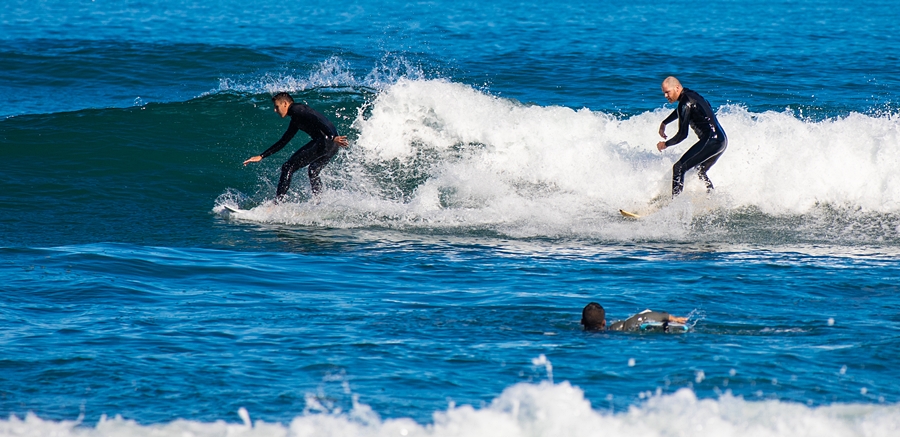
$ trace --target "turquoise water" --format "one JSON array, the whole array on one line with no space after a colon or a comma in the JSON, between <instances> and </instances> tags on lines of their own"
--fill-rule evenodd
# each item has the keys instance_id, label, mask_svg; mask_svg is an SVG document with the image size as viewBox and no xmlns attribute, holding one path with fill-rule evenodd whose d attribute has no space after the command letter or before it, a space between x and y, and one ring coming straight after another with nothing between
<instances>
[{"instance_id":1,"label":"turquoise water","mask_svg":"<svg viewBox=\"0 0 900 437\"><path fill-rule=\"evenodd\" d=\"M893 2L721 2L707 9L646 2L483 3L374 1L364 3L172 2L12 2L0 15L0 276L0 435L584 435L604 433L660 435L896 435L900 428L900 288L900 123L897 115L900 39L891 30L900 15ZM711 102L729 136L729 148L709 174L718 189L709 196L691 172L683 195L638 222L621 219L618 208L640 210L670 190L671 166L690 143L657 153L658 123L674 108L661 97L659 82L672 73ZM240 163L270 146L287 126L271 111L270 95L284 90L328 115L351 141L322 172L327 192L312 200L305 173L298 173L287 203L270 203L287 150L249 167ZM687 334L584 333L579 324L581 307L594 300L603 304L611 321L650 308L691 317ZM252 210L238 218L223 211L226 202ZM287 148L294 150L306 141L300 134Z\"/></svg>"}]
</instances>

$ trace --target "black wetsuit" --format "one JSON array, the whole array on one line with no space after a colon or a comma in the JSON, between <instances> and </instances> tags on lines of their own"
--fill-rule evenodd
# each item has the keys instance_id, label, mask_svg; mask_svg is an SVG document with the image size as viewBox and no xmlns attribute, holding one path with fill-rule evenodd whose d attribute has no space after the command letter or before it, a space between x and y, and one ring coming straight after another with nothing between
<instances>
[{"instance_id":1,"label":"black wetsuit","mask_svg":"<svg viewBox=\"0 0 900 437\"><path fill-rule=\"evenodd\" d=\"M707 175L707 171L718 159L727 147L727 138L714 113L709 103L697 93L684 87L677 108L662 123L667 124L677 119L679 120L677 134L666 142L667 147L674 146L687 138L689 126L700 139L673 165L672 193L674 198L683 191L685 173L692 168L699 165L699 177L706 185L708 191L714 188Z\"/></svg>"},{"instance_id":2,"label":"black wetsuit","mask_svg":"<svg viewBox=\"0 0 900 437\"><path fill-rule=\"evenodd\" d=\"M623 321L617 321L608 326L608 330L615 331L630 331L639 330L642 324L648 322L659 322L665 324L669 322L670 313L646 310L645 311L635 315Z\"/></svg>"},{"instance_id":3,"label":"black wetsuit","mask_svg":"<svg viewBox=\"0 0 900 437\"><path fill-rule=\"evenodd\" d=\"M276 198L282 197L289 189L293 172L308 165L308 173L312 191L315 195L321 192L321 182L319 175L322 169L338 151L339 147L333 140L338 134L336 128L325 116L307 105L299 103L293 103L289 108L287 114L291 119L288 129L277 142L260 155L265 158L279 151L301 130L308 134L312 138L309 142L294 153L282 166L280 178L276 193Z\"/></svg>"}]
</instances>

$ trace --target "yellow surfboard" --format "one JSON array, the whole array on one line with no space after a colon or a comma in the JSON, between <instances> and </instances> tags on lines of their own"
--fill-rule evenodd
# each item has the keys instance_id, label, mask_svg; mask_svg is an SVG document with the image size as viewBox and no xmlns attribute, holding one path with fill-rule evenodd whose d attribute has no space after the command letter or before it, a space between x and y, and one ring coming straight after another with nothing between
<instances>
[{"instance_id":1,"label":"yellow surfboard","mask_svg":"<svg viewBox=\"0 0 900 437\"><path fill-rule=\"evenodd\" d=\"M634 219L638 219L642 217L641 216L635 213L630 212L620 209L619 211L622 216L626 218Z\"/></svg>"}]
</instances>

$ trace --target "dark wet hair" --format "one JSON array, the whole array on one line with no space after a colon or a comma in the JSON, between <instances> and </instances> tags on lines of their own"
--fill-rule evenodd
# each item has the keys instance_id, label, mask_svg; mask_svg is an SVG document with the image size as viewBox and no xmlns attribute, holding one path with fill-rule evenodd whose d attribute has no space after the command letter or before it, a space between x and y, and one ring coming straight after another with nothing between
<instances>
[{"instance_id":1,"label":"dark wet hair","mask_svg":"<svg viewBox=\"0 0 900 437\"><path fill-rule=\"evenodd\" d=\"M272 99L273 103L277 103L279 101L286 101L290 103L291 104L295 103L294 102L293 98L286 92L280 92L276 94L272 97Z\"/></svg>"},{"instance_id":2,"label":"dark wet hair","mask_svg":"<svg viewBox=\"0 0 900 437\"><path fill-rule=\"evenodd\" d=\"M605 328L605 310L601 305L595 302L591 302L585 306L582 312L581 324L584 325L584 330L601 330Z\"/></svg>"}]
</instances>

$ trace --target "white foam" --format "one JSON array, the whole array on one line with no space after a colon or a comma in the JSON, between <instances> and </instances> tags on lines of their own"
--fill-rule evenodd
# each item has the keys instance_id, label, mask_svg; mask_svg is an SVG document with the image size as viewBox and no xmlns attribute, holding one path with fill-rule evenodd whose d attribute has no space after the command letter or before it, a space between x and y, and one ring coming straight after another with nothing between
<instances>
[{"instance_id":1,"label":"white foam","mask_svg":"<svg viewBox=\"0 0 900 437\"><path fill-rule=\"evenodd\" d=\"M646 402L631 407L625 412L609 412L601 401L593 407L582 391L566 382L555 384L546 382L539 384L519 384L509 387L486 407L478 409L465 405L435 412L431 424L421 424L409 418L382 419L369 407L356 401L349 412L307 412L295 418L288 425L258 421L253 423L199 422L181 419L162 424L144 425L123 418L103 419L93 427L74 421L51 421L29 414L23 420L15 416L0 421L0 437L44 436L119 436L191 437L214 436L287 436L295 437L318 436L388 436L479 437L634 435L638 436L711 435L722 437L792 437L895 436L900 429L900 406L877 404L839 404L817 407L775 400L749 401L727 394L715 399L698 399L690 389L682 389L672 394L648 394ZM241 418L249 422L249 415Z\"/></svg>"},{"instance_id":2,"label":"white foam","mask_svg":"<svg viewBox=\"0 0 900 437\"><path fill-rule=\"evenodd\" d=\"M770 213L804 213L818 203L852 206L879 212L897 212L900 208L900 173L895 170L900 160L900 148L893 146L900 143L900 118L892 115L877 117L854 113L844 118L812 122L799 119L789 112L755 114L733 107L721 112L720 119L729 134L729 149L712 174L722 190L726 190L738 204L755 205Z\"/></svg>"},{"instance_id":3,"label":"white foam","mask_svg":"<svg viewBox=\"0 0 900 437\"><path fill-rule=\"evenodd\" d=\"M696 139L692 134L682 144L660 153L656 149L658 124L672 110L662 108L626 118L588 109L530 106L494 96L467 85L446 81L401 78L383 89L352 125L354 143L323 175L330 192L316 205L298 206L266 217L265 221L345 227L373 225L403 228L415 227L488 229L514 236L574 236L613 238L680 238L689 232L693 217L714 211L731 211L750 206L770 215L808 214L824 204L862 214L895 214L900 212L900 147L900 116L852 114L844 118L815 121L802 120L789 112L756 114L736 105L719 109L719 117L729 136L729 148L709 174L718 189L709 197L694 171L687 174L685 193L649 219L636 223L623 223L617 215L618 208L644 210L652 199L668 198L671 190L671 166ZM900 227L888 224L888 232L900 233ZM677 128L670 124L669 135Z\"/></svg>"},{"instance_id":4,"label":"white foam","mask_svg":"<svg viewBox=\"0 0 900 437\"><path fill-rule=\"evenodd\" d=\"M624 118L585 109L577 111L561 107L525 106L480 92L468 86L439 80L421 81L402 80L378 96L370 117L358 119L354 126L360 133L356 146L366 160L398 160L403 163L426 150L440 154L437 177L455 174L478 185L503 183L510 185L526 182L552 187L553 193L572 193L582 202L639 203L670 192L671 166L697 138L692 136L678 146L659 154L655 148L657 127L669 110L660 110ZM729 148L710 173L720 192L726 192L736 205L753 205L772 212L804 212L817 203L849 204L877 211L900 211L900 174L895 170L900 158L900 118L892 116L874 117L855 113L845 118L813 122L800 120L789 112L754 114L734 105L721 110L718 115L729 136ZM687 184L702 189L699 182L691 178ZM460 145L480 145L459 151ZM461 179L449 185L465 186ZM668 134L674 134L675 126L670 124Z\"/></svg>"}]
</instances>

